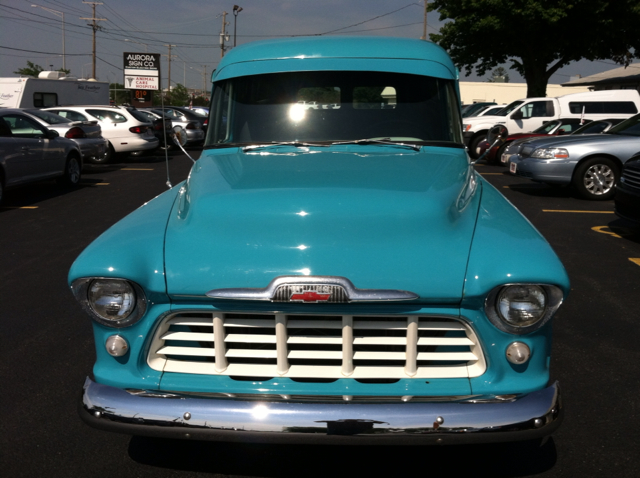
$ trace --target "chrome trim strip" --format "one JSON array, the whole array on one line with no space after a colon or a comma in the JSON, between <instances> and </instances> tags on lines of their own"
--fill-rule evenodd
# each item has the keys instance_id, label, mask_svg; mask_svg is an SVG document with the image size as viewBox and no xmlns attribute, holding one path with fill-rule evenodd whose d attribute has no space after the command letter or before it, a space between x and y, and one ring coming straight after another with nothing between
<instances>
[{"instance_id":1,"label":"chrome trim strip","mask_svg":"<svg viewBox=\"0 0 640 478\"><path fill-rule=\"evenodd\" d=\"M279 439L290 434L311 439L321 436L332 435L367 437L389 436L398 438L410 436L422 440L431 435L450 437L473 435L473 441L481 442L500 441L500 433L503 440L545 436L553 432L562 419L562 407L558 382L544 389L520 396L512 400L484 402L453 399L447 402L397 402L359 403L354 401L326 403L276 399L272 400L243 400L237 396L225 398L188 398L180 393L159 391L155 393L133 394L121 389L97 383L86 378L81 405L81 417L89 424L95 427L130 433L140 432L157 436L190 437L190 433L209 434L251 438L261 441Z\"/></svg>"},{"instance_id":2,"label":"chrome trim strip","mask_svg":"<svg viewBox=\"0 0 640 478\"><path fill-rule=\"evenodd\" d=\"M208 297L216 299L248 300L265 301L274 301L278 288L285 286L331 286L342 287L346 292L348 302L404 301L418 299L418 295L409 291L378 289L357 289L350 280L344 277L334 276L281 276L274 279L264 288L235 288L215 289L205 293Z\"/></svg>"}]
</instances>

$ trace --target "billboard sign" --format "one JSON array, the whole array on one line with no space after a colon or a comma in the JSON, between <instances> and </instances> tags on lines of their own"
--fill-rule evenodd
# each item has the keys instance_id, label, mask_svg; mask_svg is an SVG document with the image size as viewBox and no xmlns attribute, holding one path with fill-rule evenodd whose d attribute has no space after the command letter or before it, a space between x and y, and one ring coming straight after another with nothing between
<instances>
[{"instance_id":1,"label":"billboard sign","mask_svg":"<svg viewBox=\"0 0 640 478\"><path fill-rule=\"evenodd\" d=\"M159 90L160 86L159 82L160 76L160 62L161 54L145 53L123 52L124 70L124 85L126 89L145 90Z\"/></svg>"}]
</instances>

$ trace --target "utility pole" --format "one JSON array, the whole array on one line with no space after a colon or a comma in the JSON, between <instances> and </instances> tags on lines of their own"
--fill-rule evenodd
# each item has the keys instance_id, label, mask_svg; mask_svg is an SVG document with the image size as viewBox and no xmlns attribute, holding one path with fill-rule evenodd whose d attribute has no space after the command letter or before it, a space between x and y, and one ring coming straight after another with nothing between
<instances>
[{"instance_id":1,"label":"utility pole","mask_svg":"<svg viewBox=\"0 0 640 478\"><path fill-rule=\"evenodd\" d=\"M176 45L169 44L165 44L163 45L168 47L168 91L170 94L171 90L171 62L172 58L171 49L172 47L176 47Z\"/></svg>"},{"instance_id":2,"label":"utility pole","mask_svg":"<svg viewBox=\"0 0 640 478\"><path fill-rule=\"evenodd\" d=\"M93 61L92 74L92 78L96 79L96 33L100 28L96 22L99 21L105 21L108 19L102 18L96 18L96 5L102 5L103 3L99 2L95 2L83 1L84 4L91 4L93 12L91 18L82 17L79 19L88 20L92 20L92 24L87 24L92 27L93 33L93 40L92 57Z\"/></svg>"},{"instance_id":3,"label":"utility pole","mask_svg":"<svg viewBox=\"0 0 640 478\"><path fill-rule=\"evenodd\" d=\"M423 40L427 40L427 19L428 1L424 0L424 11L423 30L423 34L421 38Z\"/></svg>"},{"instance_id":4,"label":"utility pole","mask_svg":"<svg viewBox=\"0 0 640 478\"><path fill-rule=\"evenodd\" d=\"M220 35L221 58L224 57L225 45L225 40L228 41L229 37L226 31L226 27L228 24L226 21L226 17L227 13L225 10L222 14L222 27Z\"/></svg>"},{"instance_id":5,"label":"utility pole","mask_svg":"<svg viewBox=\"0 0 640 478\"><path fill-rule=\"evenodd\" d=\"M207 93L206 84L206 65L202 65L203 69L203 95L204 97Z\"/></svg>"}]
</instances>

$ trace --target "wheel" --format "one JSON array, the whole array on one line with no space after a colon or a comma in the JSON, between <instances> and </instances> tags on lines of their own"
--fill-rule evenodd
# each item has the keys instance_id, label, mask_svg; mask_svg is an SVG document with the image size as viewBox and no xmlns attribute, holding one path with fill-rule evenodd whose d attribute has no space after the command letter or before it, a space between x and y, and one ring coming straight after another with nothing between
<instances>
[{"instance_id":1,"label":"wheel","mask_svg":"<svg viewBox=\"0 0 640 478\"><path fill-rule=\"evenodd\" d=\"M111 143L109 141L108 143L107 150L103 158L92 160L91 162L95 164L106 164L111 162L115 159L116 155L116 153Z\"/></svg>"},{"instance_id":2,"label":"wheel","mask_svg":"<svg viewBox=\"0 0 640 478\"><path fill-rule=\"evenodd\" d=\"M612 198L615 194L615 189L620 176L619 166L612 159L600 157L594 157L578 165L574 174L573 181L573 185L584 198L591 200L606 200Z\"/></svg>"},{"instance_id":3,"label":"wheel","mask_svg":"<svg viewBox=\"0 0 640 478\"><path fill-rule=\"evenodd\" d=\"M81 176L81 165L79 159L75 156L72 155L68 157L65 167L64 175L57 180L61 185L68 186L76 186L80 182Z\"/></svg>"},{"instance_id":4,"label":"wheel","mask_svg":"<svg viewBox=\"0 0 640 478\"><path fill-rule=\"evenodd\" d=\"M469 154L472 159L476 159L480 156L478 149L479 144L483 141L486 140L486 134L481 134L472 138L472 139L469 144Z\"/></svg>"}]
</instances>

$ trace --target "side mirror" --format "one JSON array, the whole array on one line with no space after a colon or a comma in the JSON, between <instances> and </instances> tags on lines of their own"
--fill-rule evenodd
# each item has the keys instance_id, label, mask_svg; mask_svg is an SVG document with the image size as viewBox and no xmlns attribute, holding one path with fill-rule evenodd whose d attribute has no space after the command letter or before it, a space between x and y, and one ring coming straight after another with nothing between
<instances>
[{"instance_id":1,"label":"side mirror","mask_svg":"<svg viewBox=\"0 0 640 478\"><path fill-rule=\"evenodd\" d=\"M523 114L521 110L518 110L512 114L511 119L515 120L519 120L523 119Z\"/></svg>"},{"instance_id":2,"label":"side mirror","mask_svg":"<svg viewBox=\"0 0 640 478\"><path fill-rule=\"evenodd\" d=\"M60 136L59 134L56 130L48 129L46 135L47 138L50 139L54 139Z\"/></svg>"},{"instance_id":3,"label":"side mirror","mask_svg":"<svg viewBox=\"0 0 640 478\"><path fill-rule=\"evenodd\" d=\"M487 135L487 142L491 144L491 147L495 146L496 144L504 142L508 136L507 128L503 125L494 125L489 131Z\"/></svg>"},{"instance_id":4,"label":"side mirror","mask_svg":"<svg viewBox=\"0 0 640 478\"><path fill-rule=\"evenodd\" d=\"M505 141L508 136L508 132L507 128L503 125L495 125L488 131L486 141L489 145L486 149L483 154L479 156L476 160L471 163L474 164L481 159L483 159L488 153L492 149L499 144Z\"/></svg>"}]
</instances>

